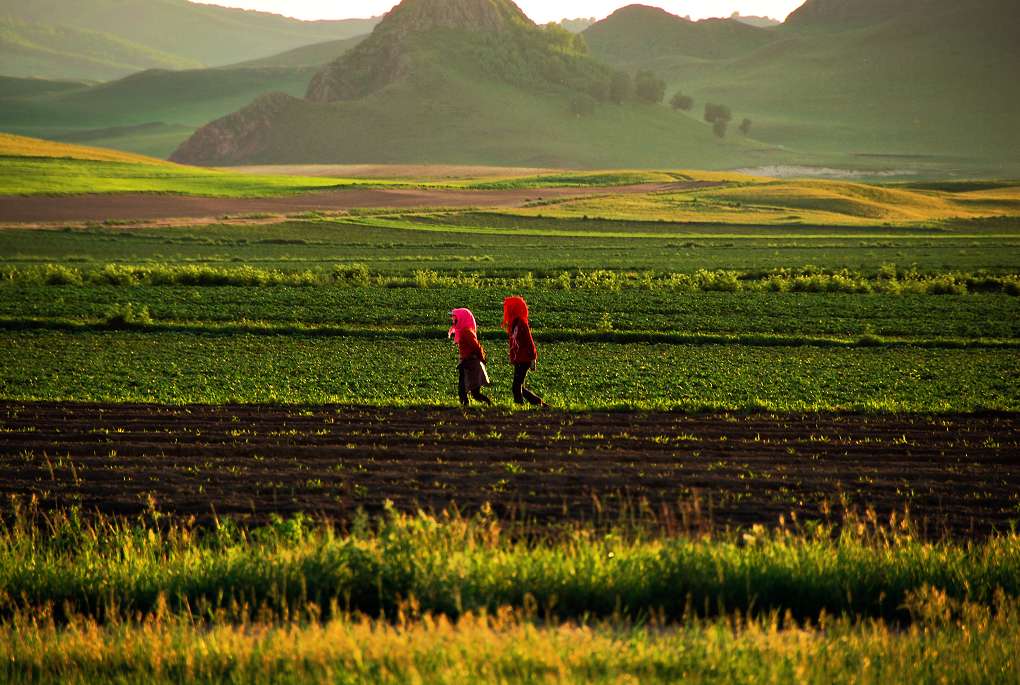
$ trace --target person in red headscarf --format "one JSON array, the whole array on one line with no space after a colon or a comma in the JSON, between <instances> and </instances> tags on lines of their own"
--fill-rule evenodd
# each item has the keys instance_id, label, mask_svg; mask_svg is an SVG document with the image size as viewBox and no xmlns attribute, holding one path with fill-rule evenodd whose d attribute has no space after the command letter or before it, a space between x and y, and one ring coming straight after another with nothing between
<instances>
[{"instance_id":1,"label":"person in red headscarf","mask_svg":"<svg viewBox=\"0 0 1020 685\"><path fill-rule=\"evenodd\" d=\"M532 336L528 315L528 305L522 297L512 296L504 299L504 316L502 325L509 335L509 359L514 368L513 395L515 403L522 404L526 401L533 405L548 406L540 397L525 386L528 371L536 369L537 349Z\"/></svg>"},{"instance_id":2,"label":"person in red headscarf","mask_svg":"<svg viewBox=\"0 0 1020 685\"><path fill-rule=\"evenodd\" d=\"M448 338L452 336L459 351L460 361L458 365L459 376L458 391L462 406L467 407L469 402L468 393L477 401L491 405L491 400L480 391L483 386L491 385L485 366L487 356L477 337L477 325L473 314L469 309L461 308L451 311L451 327L448 333Z\"/></svg>"}]
</instances>

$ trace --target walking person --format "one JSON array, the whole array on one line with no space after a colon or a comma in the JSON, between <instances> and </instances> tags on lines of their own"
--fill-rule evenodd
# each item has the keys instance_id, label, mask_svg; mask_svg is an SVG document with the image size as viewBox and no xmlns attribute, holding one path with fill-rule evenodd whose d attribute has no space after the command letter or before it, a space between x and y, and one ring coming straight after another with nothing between
<instances>
[{"instance_id":1,"label":"walking person","mask_svg":"<svg viewBox=\"0 0 1020 685\"><path fill-rule=\"evenodd\" d=\"M491 406L491 400L481 392L481 387L491 385L485 366L486 354L477 337L477 327L474 315L469 309L459 308L451 311L451 326L447 337L453 336L459 351L459 362L458 367L459 377L458 388L461 405L466 408L469 403L469 394L477 401Z\"/></svg>"},{"instance_id":2,"label":"walking person","mask_svg":"<svg viewBox=\"0 0 1020 685\"><path fill-rule=\"evenodd\" d=\"M528 372L536 369L537 349L533 339L528 318L528 305L522 297L512 296L504 299L504 309L503 328L507 331L509 338L509 359L514 368L513 387L513 395L515 404L522 404L526 401L531 404L543 407L549 406L540 397L525 386Z\"/></svg>"}]
</instances>

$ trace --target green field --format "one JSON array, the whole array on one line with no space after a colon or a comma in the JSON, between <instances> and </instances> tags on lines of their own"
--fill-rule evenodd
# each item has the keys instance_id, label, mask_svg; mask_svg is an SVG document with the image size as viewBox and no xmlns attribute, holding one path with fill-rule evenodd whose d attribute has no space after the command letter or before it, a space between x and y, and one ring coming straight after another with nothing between
<instances>
[{"instance_id":1,"label":"green field","mask_svg":"<svg viewBox=\"0 0 1020 685\"><path fill-rule=\"evenodd\" d=\"M596 409L724 414L730 417L853 414L919 417L941 426L987 413L1008 425L1020 410L1020 236L1015 183L990 181L916 186L788 182L690 172L612 172L436 181L245 176L21 140L8 140L10 158L1 163L3 188L165 192L239 197L301 192L303 184L444 185L465 188L605 187L601 198L536 203L519 209L329 212L165 228L117 222L0 229L0 400L183 405L289 406L450 407L456 405L456 354L446 337L449 309L468 305L477 316L499 407L465 414L479 435L497 414L513 422L506 337L498 326L503 296L519 292L529 300L540 359L529 384L561 410L538 416L566 422ZM1003 530L978 539L942 538L863 508L779 525L669 534L641 519L536 529L495 517L389 511L337 525L299 514L257 529L219 516L211 526L162 510L154 497L141 518L105 517L75 507L52 509L49 491L63 478L92 482L97 493L137 474L112 468L128 455L102 443L89 467L57 449L7 455L0 467L37 473L40 492L6 502L0 530L0 679L13 682L606 682L1014 682L1017 674L1020 550L1015 533ZM614 184L708 179L725 185L683 192L614 195ZM213 451L196 431L154 458L177 464L173 450L197 442L196 470L214 478ZM222 467L235 474L264 457L249 451L238 428L239 450ZM874 438L876 449L927 449L899 432ZM30 442L59 427L27 425L0 436ZM298 463L290 488L316 487ZM1009 446L975 437L971 445L1007 454ZM141 433L134 448L143 454L154 433ZM810 444L786 445L810 462ZM501 473L521 466L493 456ZM881 484L894 500L903 482ZM127 424L94 430L137 432ZM966 478L962 461L948 478Z\"/></svg>"}]
</instances>

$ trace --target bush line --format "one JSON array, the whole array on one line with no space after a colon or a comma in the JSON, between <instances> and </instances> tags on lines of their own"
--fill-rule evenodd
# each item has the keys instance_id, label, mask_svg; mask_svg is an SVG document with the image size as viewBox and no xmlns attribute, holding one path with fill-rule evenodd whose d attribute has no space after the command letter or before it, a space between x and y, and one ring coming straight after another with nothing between
<instances>
[{"instance_id":1,"label":"bush line","mask_svg":"<svg viewBox=\"0 0 1020 685\"><path fill-rule=\"evenodd\" d=\"M330 286L357 287L466 288L504 287L515 290L548 289L614 292L626 289L662 290L680 292L801 292L808 293L960 295L986 293L1020 296L1020 274L991 275L962 272L923 273L914 269L902 270L890 263L871 274L848 270L828 270L807 266L797 269L779 269L763 272L723 270L701 270L691 273L615 271L605 270L567 272L539 277L530 272L514 277L493 276L478 272L442 272L420 268L407 275L373 274L366 265L359 263L337 265L332 270L310 269L295 271L248 266L173 265L169 264L139 265L107 264L99 268L85 269L63 264L50 263L24 267L0 266L0 283L64 286L139 286L325 287Z\"/></svg>"}]
</instances>

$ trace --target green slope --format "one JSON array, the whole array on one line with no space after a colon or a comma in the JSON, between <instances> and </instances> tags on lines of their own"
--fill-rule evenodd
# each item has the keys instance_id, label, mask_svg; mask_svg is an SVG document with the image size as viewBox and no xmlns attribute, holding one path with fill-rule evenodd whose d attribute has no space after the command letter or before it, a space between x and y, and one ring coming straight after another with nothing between
<instances>
[{"instance_id":1,"label":"green slope","mask_svg":"<svg viewBox=\"0 0 1020 685\"><path fill-rule=\"evenodd\" d=\"M368 36L366 34L350 38L327 41L305 46L267 57L240 63L232 66L242 67L318 67L334 60L345 54L364 40Z\"/></svg>"},{"instance_id":2,"label":"green slope","mask_svg":"<svg viewBox=\"0 0 1020 685\"><path fill-rule=\"evenodd\" d=\"M729 104L738 118L746 116L754 120L753 136L764 141L849 164L882 162L900 167L933 163L948 171L1016 175L1020 161L1020 138L1014 119L1020 108L1020 89L1016 89L1016 67L1020 62L1020 6L1006 0L990 0L964 5L946 0L906 0L900 4L867 0L812 0L783 27L763 32L769 42L724 57L708 58L685 46L651 55L646 47L663 31L660 25L646 21L643 25L609 19L585 32L594 55L620 67L655 69L675 88L695 95L697 112L707 100Z\"/></svg>"},{"instance_id":3,"label":"green slope","mask_svg":"<svg viewBox=\"0 0 1020 685\"><path fill-rule=\"evenodd\" d=\"M26 0L0 0L0 15L24 21L102 33L190 61L190 66L219 66L262 57L314 43L356 36L370 31L376 20L357 20L305 22L272 14L196 4L185 0Z\"/></svg>"},{"instance_id":4,"label":"green slope","mask_svg":"<svg viewBox=\"0 0 1020 685\"><path fill-rule=\"evenodd\" d=\"M263 93L280 91L298 95L303 93L315 69L295 67L291 68L239 68L178 71L151 70L109 83L29 96L6 95L5 84L20 84L20 81L0 81L0 129L24 135L109 147L165 158L199 126L243 106Z\"/></svg>"},{"instance_id":5,"label":"green slope","mask_svg":"<svg viewBox=\"0 0 1020 685\"><path fill-rule=\"evenodd\" d=\"M17 97L26 97L78 90L94 84L82 81L52 80L41 78L21 78L0 76L0 98Z\"/></svg>"},{"instance_id":6,"label":"green slope","mask_svg":"<svg viewBox=\"0 0 1020 685\"><path fill-rule=\"evenodd\" d=\"M6 76L101 80L118 77L148 68L188 68L200 66L198 61L148 47L110 34L49 24L27 22L0 16L0 70Z\"/></svg>"}]
</instances>

